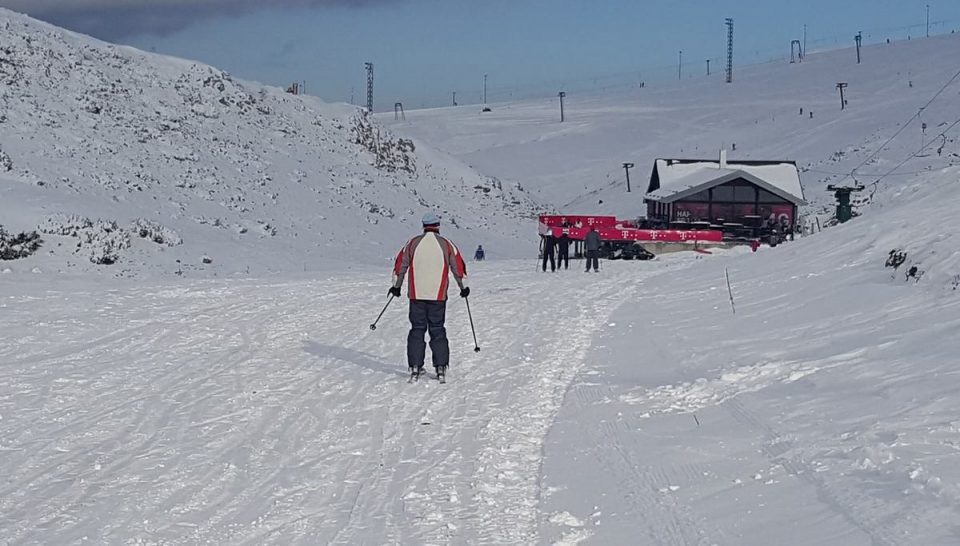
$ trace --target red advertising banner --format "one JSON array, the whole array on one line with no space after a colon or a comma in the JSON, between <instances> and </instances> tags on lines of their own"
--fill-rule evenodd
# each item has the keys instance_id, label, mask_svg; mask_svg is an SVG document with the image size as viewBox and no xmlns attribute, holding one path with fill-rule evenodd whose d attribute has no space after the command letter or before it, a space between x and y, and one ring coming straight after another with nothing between
<instances>
[{"instance_id":1,"label":"red advertising banner","mask_svg":"<svg viewBox=\"0 0 960 546\"><path fill-rule=\"evenodd\" d=\"M550 227L559 227L564 226L581 228L584 227L608 227L612 228L625 222L619 221L613 216L570 215L540 215L540 223Z\"/></svg>"},{"instance_id":2,"label":"red advertising banner","mask_svg":"<svg viewBox=\"0 0 960 546\"><path fill-rule=\"evenodd\" d=\"M723 242L723 232L715 230L658 230L625 228L625 229L598 227L597 231L603 241L629 241L652 242L683 243L706 242ZM567 228L567 233L572 240L583 240L589 232L589 228ZM553 227L550 230L553 236L560 237L565 228Z\"/></svg>"}]
</instances>

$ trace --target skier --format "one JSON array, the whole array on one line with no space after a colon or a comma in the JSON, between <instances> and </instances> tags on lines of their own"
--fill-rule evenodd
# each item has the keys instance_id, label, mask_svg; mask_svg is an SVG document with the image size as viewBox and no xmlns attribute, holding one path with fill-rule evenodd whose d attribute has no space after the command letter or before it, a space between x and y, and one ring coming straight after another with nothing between
<instances>
[{"instance_id":1,"label":"skier","mask_svg":"<svg viewBox=\"0 0 960 546\"><path fill-rule=\"evenodd\" d=\"M590 230L585 239L585 245L587 253L586 268L585 272L589 272L592 264L595 273L599 271L599 255L601 244L601 239L599 234L593 226Z\"/></svg>"},{"instance_id":2,"label":"skier","mask_svg":"<svg viewBox=\"0 0 960 546\"><path fill-rule=\"evenodd\" d=\"M548 258L549 260L551 272L556 271L555 260L555 247L556 243L554 238L551 233L548 233L543 236L543 259L542 268L543 272L546 272Z\"/></svg>"},{"instance_id":3,"label":"skier","mask_svg":"<svg viewBox=\"0 0 960 546\"><path fill-rule=\"evenodd\" d=\"M469 293L465 263L458 248L451 242L439 235L440 218L432 213L426 213L422 219L423 233L411 239L400 251L395 262L393 283L388 293L399 298L405 274L409 271L408 288L410 329L407 341L407 360L412 379L418 379L423 372L426 348L424 337L429 330L432 361L439 380L444 381L446 369L449 364L449 346L444 325L448 284L448 273L452 273L460 289L460 297L467 298Z\"/></svg>"},{"instance_id":4,"label":"skier","mask_svg":"<svg viewBox=\"0 0 960 546\"><path fill-rule=\"evenodd\" d=\"M565 269L568 269L569 265L569 245L570 241L568 229L563 229L561 237L557 241L557 264L558 270L562 263Z\"/></svg>"},{"instance_id":5,"label":"skier","mask_svg":"<svg viewBox=\"0 0 960 546\"><path fill-rule=\"evenodd\" d=\"M485 253L483 247L482 249L482 245L478 245L478 247L475 253L475 261L483 261L485 258Z\"/></svg>"}]
</instances>

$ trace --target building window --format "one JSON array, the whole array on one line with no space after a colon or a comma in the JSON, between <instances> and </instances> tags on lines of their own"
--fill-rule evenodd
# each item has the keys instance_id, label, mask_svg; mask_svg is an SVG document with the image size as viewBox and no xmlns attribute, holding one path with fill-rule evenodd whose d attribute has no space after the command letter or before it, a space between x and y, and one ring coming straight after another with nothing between
<instances>
[{"instance_id":1,"label":"building window","mask_svg":"<svg viewBox=\"0 0 960 546\"><path fill-rule=\"evenodd\" d=\"M741 203L754 203L756 199L756 188L753 186L734 186L734 202Z\"/></svg>"},{"instance_id":2,"label":"building window","mask_svg":"<svg viewBox=\"0 0 960 546\"><path fill-rule=\"evenodd\" d=\"M712 201L715 202L729 203L734 201L734 186L717 186L712 189Z\"/></svg>"},{"instance_id":3,"label":"building window","mask_svg":"<svg viewBox=\"0 0 960 546\"><path fill-rule=\"evenodd\" d=\"M766 190L762 189L758 189L758 201L761 203L788 203L788 201Z\"/></svg>"}]
</instances>

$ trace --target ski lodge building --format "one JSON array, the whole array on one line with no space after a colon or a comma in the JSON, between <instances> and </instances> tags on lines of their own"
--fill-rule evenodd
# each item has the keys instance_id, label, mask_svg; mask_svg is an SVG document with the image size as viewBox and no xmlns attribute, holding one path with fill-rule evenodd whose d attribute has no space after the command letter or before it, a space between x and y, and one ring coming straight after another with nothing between
<instances>
[{"instance_id":1,"label":"ski lodge building","mask_svg":"<svg viewBox=\"0 0 960 546\"><path fill-rule=\"evenodd\" d=\"M784 233L792 233L796 224L798 206L805 204L799 173L795 163L786 161L726 161L726 151L721 151L719 160L679 159L656 159L644 200L647 206L647 221L674 229L719 229L728 234L756 235L757 231L778 224Z\"/></svg>"}]
</instances>

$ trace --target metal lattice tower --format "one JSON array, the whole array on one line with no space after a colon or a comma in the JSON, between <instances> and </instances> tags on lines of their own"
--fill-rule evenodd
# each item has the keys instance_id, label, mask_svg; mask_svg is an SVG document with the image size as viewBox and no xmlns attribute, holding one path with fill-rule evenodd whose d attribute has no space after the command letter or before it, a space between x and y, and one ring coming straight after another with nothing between
<instances>
[{"instance_id":1,"label":"metal lattice tower","mask_svg":"<svg viewBox=\"0 0 960 546\"><path fill-rule=\"evenodd\" d=\"M373 68L373 64L367 61L364 65L366 69L367 73L367 110L372 113L373 109L373 89L374 81Z\"/></svg>"},{"instance_id":2,"label":"metal lattice tower","mask_svg":"<svg viewBox=\"0 0 960 546\"><path fill-rule=\"evenodd\" d=\"M733 79L733 34L734 22L732 18L725 18L725 24L728 28L727 41L727 55L726 78L726 83L732 83Z\"/></svg>"}]
</instances>

